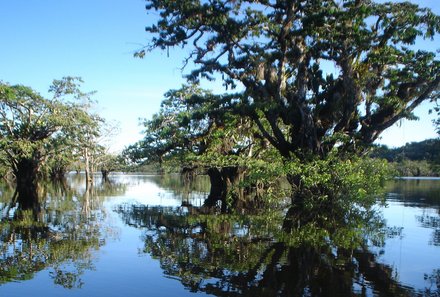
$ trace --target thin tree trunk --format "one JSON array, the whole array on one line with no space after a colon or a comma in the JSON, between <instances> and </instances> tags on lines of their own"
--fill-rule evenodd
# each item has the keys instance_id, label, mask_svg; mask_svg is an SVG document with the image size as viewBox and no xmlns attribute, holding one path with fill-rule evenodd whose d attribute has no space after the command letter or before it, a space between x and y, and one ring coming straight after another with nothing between
<instances>
[{"instance_id":1,"label":"thin tree trunk","mask_svg":"<svg viewBox=\"0 0 440 297\"><path fill-rule=\"evenodd\" d=\"M88 148L84 148L85 169L86 184L86 188L89 188L90 184L94 183L93 182L92 172L90 170L90 158Z\"/></svg>"}]
</instances>

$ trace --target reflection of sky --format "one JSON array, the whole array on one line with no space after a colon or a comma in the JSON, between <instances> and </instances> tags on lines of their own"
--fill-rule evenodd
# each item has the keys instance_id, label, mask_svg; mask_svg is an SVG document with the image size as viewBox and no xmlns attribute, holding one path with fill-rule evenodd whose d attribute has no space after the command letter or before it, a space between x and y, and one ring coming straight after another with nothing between
<instances>
[{"instance_id":1,"label":"reflection of sky","mask_svg":"<svg viewBox=\"0 0 440 297\"><path fill-rule=\"evenodd\" d=\"M146 180L142 180L137 184L129 187L122 200L133 201L141 204L150 205L177 206L180 206L180 201L174 198L172 194L161 188L153 182ZM118 201L119 203L122 201Z\"/></svg>"},{"instance_id":2,"label":"reflection of sky","mask_svg":"<svg viewBox=\"0 0 440 297\"><path fill-rule=\"evenodd\" d=\"M416 206L404 206L403 202L399 201L390 201L387 206L383 211L385 219L386 218L388 227L403 227L402 234L386 240L385 247L382 249L386 252L379 258L379 261L389 265L394 268L394 272L397 272L397 280L404 285L408 285L418 289L422 289L429 285L424 279L424 274L430 274L436 269L440 269L440 247L432 244L434 229L422 227L421 223L416 219L421 216L426 216L439 217L438 210L433 208Z\"/></svg>"},{"instance_id":3,"label":"reflection of sky","mask_svg":"<svg viewBox=\"0 0 440 297\"><path fill-rule=\"evenodd\" d=\"M130 184L124 195L119 197L111 203L117 204L126 203L142 204L143 205L153 206L174 207L181 206L183 198L176 195L173 191L159 186L154 180L154 176L140 175L122 175L117 177L118 182ZM193 205L200 206L203 202L205 195L201 193L196 193L189 195L190 201Z\"/></svg>"}]
</instances>

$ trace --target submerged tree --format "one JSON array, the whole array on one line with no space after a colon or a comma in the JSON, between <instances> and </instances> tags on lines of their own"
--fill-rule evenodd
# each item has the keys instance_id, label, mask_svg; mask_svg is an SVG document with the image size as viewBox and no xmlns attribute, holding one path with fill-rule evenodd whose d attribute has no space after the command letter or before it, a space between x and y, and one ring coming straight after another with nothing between
<instances>
[{"instance_id":1,"label":"submerged tree","mask_svg":"<svg viewBox=\"0 0 440 297\"><path fill-rule=\"evenodd\" d=\"M23 208L31 208L38 205L38 186L42 173L43 168L52 156L60 157L66 150L71 150L69 145L76 140L81 127L90 125L92 117L85 109L85 103L78 100L88 99L88 95L77 91L77 78L67 77L62 80L55 80L50 90L53 94L53 99L46 99L27 86L0 84L0 146L6 155L5 161L12 170L16 180L17 190L20 203Z\"/></svg>"},{"instance_id":2,"label":"submerged tree","mask_svg":"<svg viewBox=\"0 0 440 297\"><path fill-rule=\"evenodd\" d=\"M350 159L355 155L361 155L369 145L375 141L383 131L401 119L414 119L413 110L423 102L438 99L440 65L435 53L414 49L414 44L421 39L432 39L440 30L440 18L429 10L410 3L376 3L370 0L318 1L203 1L191 0L177 1L147 0L146 10L159 12L159 20L145 29L153 36L149 47L136 53L141 57L149 50L178 46L192 48L185 63L195 63L195 69L187 76L190 80L222 78L225 86L244 88L234 100L242 106L241 112L251 118L258 127L260 132L283 157L288 168L286 175L294 190L293 204L301 204L310 194L326 199L338 192L340 187L350 185L328 168L341 161L350 166ZM331 176L311 182L310 176L316 174L318 169L323 171L322 176ZM290 164L306 164L300 171ZM361 166L353 166L356 174L363 170Z\"/></svg>"},{"instance_id":3,"label":"submerged tree","mask_svg":"<svg viewBox=\"0 0 440 297\"><path fill-rule=\"evenodd\" d=\"M153 115L153 119L144 121L146 135L144 139L129 148L127 152L133 160L145 160L151 162L157 162L162 166L180 167L185 178L190 181L196 171L205 173L210 177L211 189L205 205L214 206L217 201L221 201L223 209L226 210L226 204L234 205L248 203L251 197L245 194L245 177L249 176L249 171L252 166L257 167L256 162L264 156L265 160L274 159L274 153L267 142L250 119L234 113L235 106L231 101L229 95L214 95L210 92L202 89L196 85L189 85L177 90L171 90L166 93L159 112ZM250 185L255 186L256 183L249 182L247 186L248 190Z\"/></svg>"},{"instance_id":4,"label":"submerged tree","mask_svg":"<svg viewBox=\"0 0 440 297\"><path fill-rule=\"evenodd\" d=\"M102 175L102 179L105 181L109 181L109 175L111 172L118 171L122 171L124 168L124 162L123 158L119 155L116 155L104 152L98 157L96 161L96 165L99 169L100 170Z\"/></svg>"}]
</instances>

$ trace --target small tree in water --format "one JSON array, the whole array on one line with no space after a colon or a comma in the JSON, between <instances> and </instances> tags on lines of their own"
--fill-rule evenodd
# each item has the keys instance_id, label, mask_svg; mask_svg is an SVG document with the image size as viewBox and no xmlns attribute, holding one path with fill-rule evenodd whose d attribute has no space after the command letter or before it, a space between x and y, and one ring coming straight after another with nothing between
<instances>
[{"instance_id":1,"label":"small tree in water","mask_svg":"<svg viewBox=\"0 0 440 297\"><path fill-rule=\"evenodd\" d=\"M69 144L76 140L81 127L94 125L93 117L85 111L90 94L81 93L77 87L78 78L67 77L62 80L55 80L50 90L53 94L53 99L45 99L30 88L20 85L11 86L4 83L0 83L0 146L6 155L5 161L12 170L15 177L19 202L22 208L31 208L38 207L38 196L39 180L42 174L42 170L49 158L69 148Z\"/></svg>"},{"instance_id":2,"label":"small tree in water","mask_svg":"<svg viewBox=\"0 0 440 297\"><path fill-rule=\"evenodd\" d=\"M153 115L152 119L144 122L146 135L144 139L128 148L125 153L133 160L141 160L149 162L157 162L162 166L171 166L173 170L180 168L188 181L195 172L204 172L210 177L211 185L210 193L205 202L205 206L214 206L221 200L222 209L226 211L227 205L241 207L254 200L255 196L247 195L244 183L250 168L254 161L263 158L268 162L269 145L249 118L243 117L236 113L235 105L231 100L235 95L213 95L210 91L203 90L196 85L188 85L176 90L171 90L166 93L159 112Z\"/></svg>"}]
</instances>

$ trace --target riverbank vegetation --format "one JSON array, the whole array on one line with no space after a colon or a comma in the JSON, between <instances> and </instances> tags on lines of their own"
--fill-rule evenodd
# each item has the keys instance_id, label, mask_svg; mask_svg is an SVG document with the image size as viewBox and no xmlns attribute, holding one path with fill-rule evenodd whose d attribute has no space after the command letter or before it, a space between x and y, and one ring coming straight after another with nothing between
<instances>
[{"instance_id":1,"label":"riverbank vegetation","mask_svg":"<svg viewBox=\"0 0 440 297\"><path fill-rule=\"evenodd\" d=\"M374 148L370 157L384 159L388 161L395 175L400 176L440 176L440 139L430 139L425 141L409 143L401 147L395 148L389 148L385 146L379 146Z\"/></svg>"}]
</instances>

